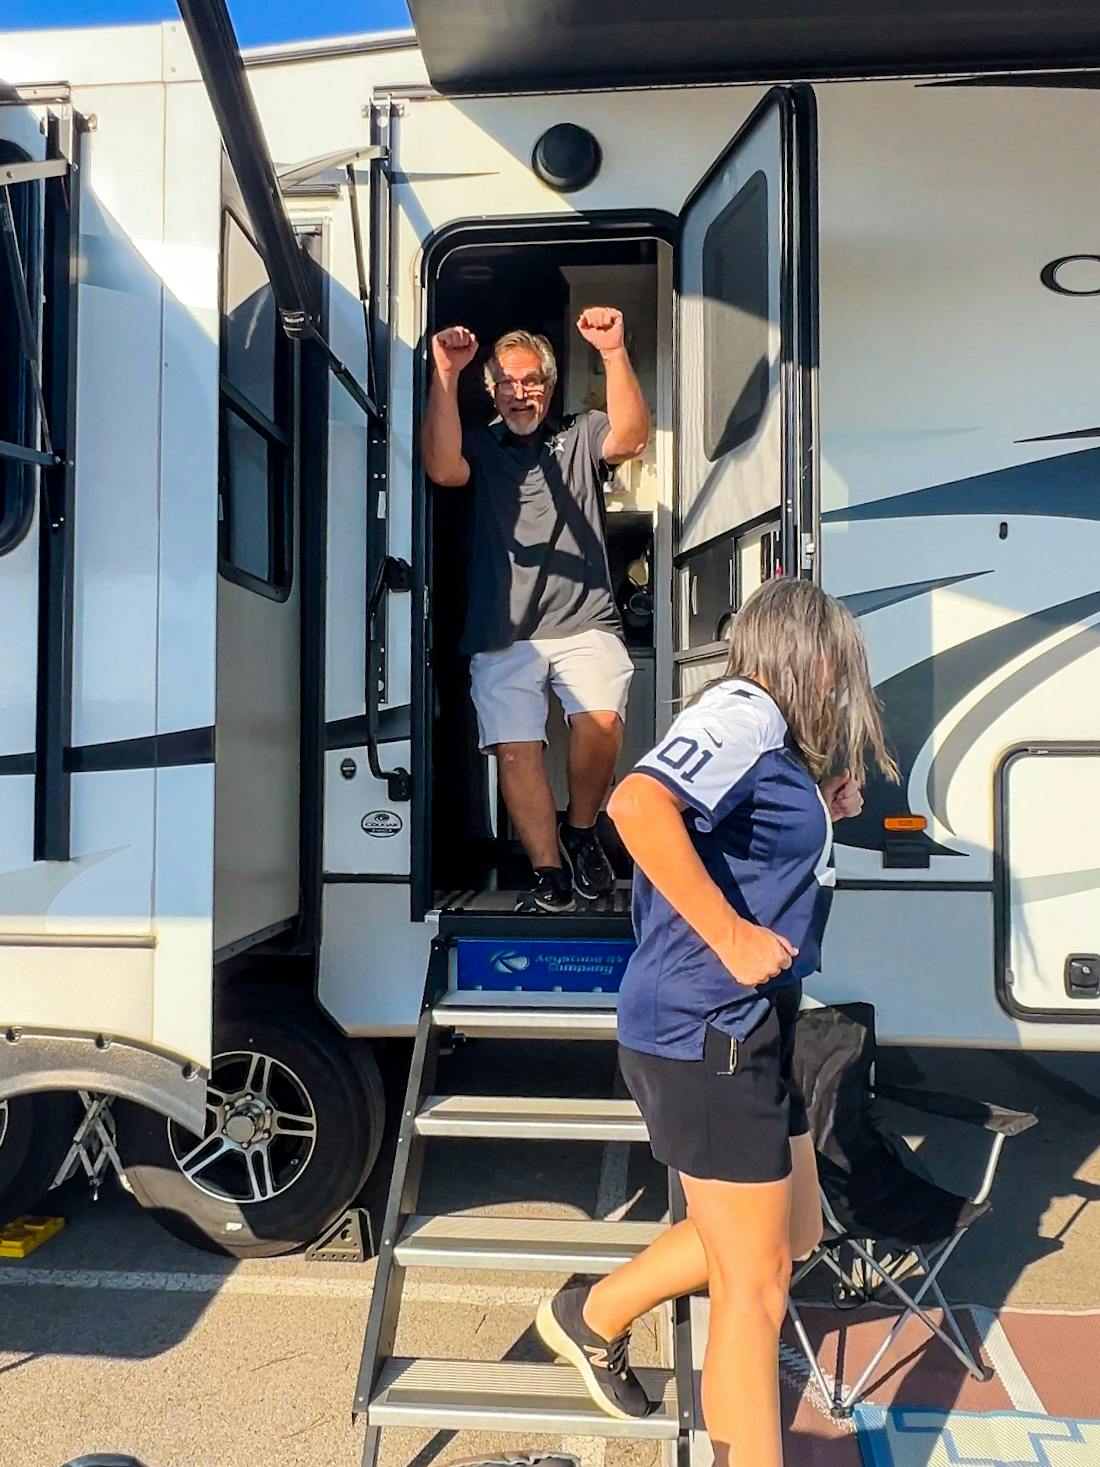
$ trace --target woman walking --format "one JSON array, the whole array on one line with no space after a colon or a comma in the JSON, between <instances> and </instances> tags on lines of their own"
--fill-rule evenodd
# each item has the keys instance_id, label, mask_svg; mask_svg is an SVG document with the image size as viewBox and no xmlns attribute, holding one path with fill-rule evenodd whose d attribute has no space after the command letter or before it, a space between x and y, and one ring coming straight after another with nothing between
<instances>
[{"instance_id":1,"label":"woman walking","mask_svg":"<svg viewBox=\"0 0 1100 1467\"><path fill-rule=\"evenodd\" d=\"M712 1306L702 1378L703 1411L718 1467L782 1467L777 1354L792 1261L814 1248L822 1235L816 1169L804 1104L790 1072L802 977L816 971L831 895L832 821L860 813L866 760L894 779L857 623L842 605L806 581L774 580L755 593L734 619L727 674L680 714L665 738L618 787L608 810L635 862L634 921L637 944L621 987L617 1025L621 1070L648 1126L654 1157L681 1174L689 1214L634 1260L591 1287L565 1289L541 1307L536 1326L547 1348L576 1366L600 1409L620 1418L643 1416L652 1408L627 1359L633 1321L667 1300L708 1287Z\"/></svg>"}]
</instances>

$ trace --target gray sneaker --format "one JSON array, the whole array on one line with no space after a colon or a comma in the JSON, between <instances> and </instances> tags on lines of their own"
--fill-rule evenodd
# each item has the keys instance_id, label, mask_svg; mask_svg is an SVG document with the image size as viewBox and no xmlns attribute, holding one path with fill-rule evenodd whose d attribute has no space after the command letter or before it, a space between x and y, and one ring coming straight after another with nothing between
<instances>
[{"instance_id":1,"label":"gray sneaker","mask_svg":"<svg viewBox=\"0 0 1100 1467\"><path fill-rule=\"evenodd\" d=\"M575 1366L596 1405L609 1416L624 1420L643 1418L653 1413L653 1406L629 1364L629 1331L609 1341L596 1334L584 1322L583 1309L591 1288L584 1286L567 1288L542 1304L536 1317L536 1329L543 1343L558 1359Z\"/></svg>"}]
</instances>

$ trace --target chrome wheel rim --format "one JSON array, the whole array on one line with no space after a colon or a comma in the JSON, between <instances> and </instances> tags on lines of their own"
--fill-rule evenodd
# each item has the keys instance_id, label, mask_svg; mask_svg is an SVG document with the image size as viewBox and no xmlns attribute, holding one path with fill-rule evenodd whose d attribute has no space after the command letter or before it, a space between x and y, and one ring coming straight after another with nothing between
<instances>
[{"instance_id":1,"label":"chrome wheel rim","mask_svg":"<svg viewBox=\"0 0 1100 1467\"><path fill-rule=\"evenodd\" d=\"M255 1051L231 1051L215 1056L207 1089L205 1133L200 1141L172 1121L168 1123L169 1144L180 1171L200 1191L216 1200L246 1206L273 1201L296 1183L312 1161L317 1141L317 1116L310 1094L298 1075L283 1062Z\"/></svg>"}]
</instances>

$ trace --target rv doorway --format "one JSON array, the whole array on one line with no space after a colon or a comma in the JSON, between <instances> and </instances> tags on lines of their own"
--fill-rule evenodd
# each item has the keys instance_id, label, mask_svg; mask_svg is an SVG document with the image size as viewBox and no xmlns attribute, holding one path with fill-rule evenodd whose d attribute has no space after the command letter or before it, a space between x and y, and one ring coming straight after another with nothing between
<instances>
[{"instance_id":1,"label":"rv doorway","mask_svg":"<svg viewBox=\"0 0 1100 1467\"><path fill-rule=\"evenodd\" d=\"M608 471L604 502L607 545L612 584L634 668L620 773L628 770L654 741L657 705L655 588L668 584L668 569L662 565L659 528L671 500L668 465L671 394L665 366L670 357L671 275L669 246L655 237L647 236L547 241L518 243L464 242L460 236L442 256L427 287L430 331L461 323L475 331L480 354L460 380L460 405L464 424L488 424L495 413L481 370L494 342L508 330L525 329L547 336L558 359L558 380L550 412L557 419L606 406L600 357L579 337L574 323L587 305L612 305L624 313L628 347L650 408L654 430L643 458ZM450 913L502 915L513 912L532 875L497 788L495 761L479 750L468 660L460 651L472 557L470 491L431 488L428 515L426 582L430 592L429 768L428 857L435 905ZM629 909L630 863L605 816L599 826L619 881L612 896L585 906L580 919L618 917L625 923ZM545 759L559 814L567 804L568 728L552 694Z\"/></svg>"}]
</instances>

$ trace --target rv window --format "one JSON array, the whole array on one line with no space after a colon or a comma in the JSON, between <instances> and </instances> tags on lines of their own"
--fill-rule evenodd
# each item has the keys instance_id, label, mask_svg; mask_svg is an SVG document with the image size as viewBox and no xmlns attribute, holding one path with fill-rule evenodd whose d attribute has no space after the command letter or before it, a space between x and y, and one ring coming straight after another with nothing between
<instances>
[{"instance_id":1,"label":"rv window","mask_svg":"<svg viewBox=\"0 0 1100 1467\"><path fill-rule=\"evenodd\" d=\"M709 226L703 243L702 268L705 395L704 448L709 461L715 462L754 436L767 406L769 381L769 233L767 179L762 171L753 175Z\"/></svg>"},{"instance_id":2,"label":"rv window","mask_svg":"<svg viewBox=\"0 0 1100 1467\"><path fill-rule=\"evenodd\" d=\"M277 326L274 297L261 257L231 214L227 216L226 246L224 264L224 372L230 383L269 418L275 417L275 362L277 342Z\"/></svg>"},{"instance_id":3,"label":"rv window","mask_svg":"<svg viewBox=\"0 0 1100 1467\"><path fill-rule=\"evenodd\" d=\"M224 215L221 286L222 332L221 336L220 553L222 574L265 595L284 596L290 584L288 447L289 441L289 343L278 325L273 292L261 257L241 222L228 210Z\"/></svg>"},{"instance_id":4,"label":"rv window","mask_svg":"<svg viewBox=\"0 0 1100 1467\"><path fill-rule=\"evenodd\" d=\"M34 283L38 267L39 217L37 185L25 183L0 189L0 353L0 555L14 548L25 536L34 517L35 468L12 455L12 449L38 449L36 401L32 371L19 325L21 312L25 321L29 304L37 301L40 294ZM0 144L0 162L23 160L27 156L8 144ZM41 326L34 317L31 322L36 336ZM32 342L32 349L37 356L37 344Z\"/></svg>"}]
</instances>

